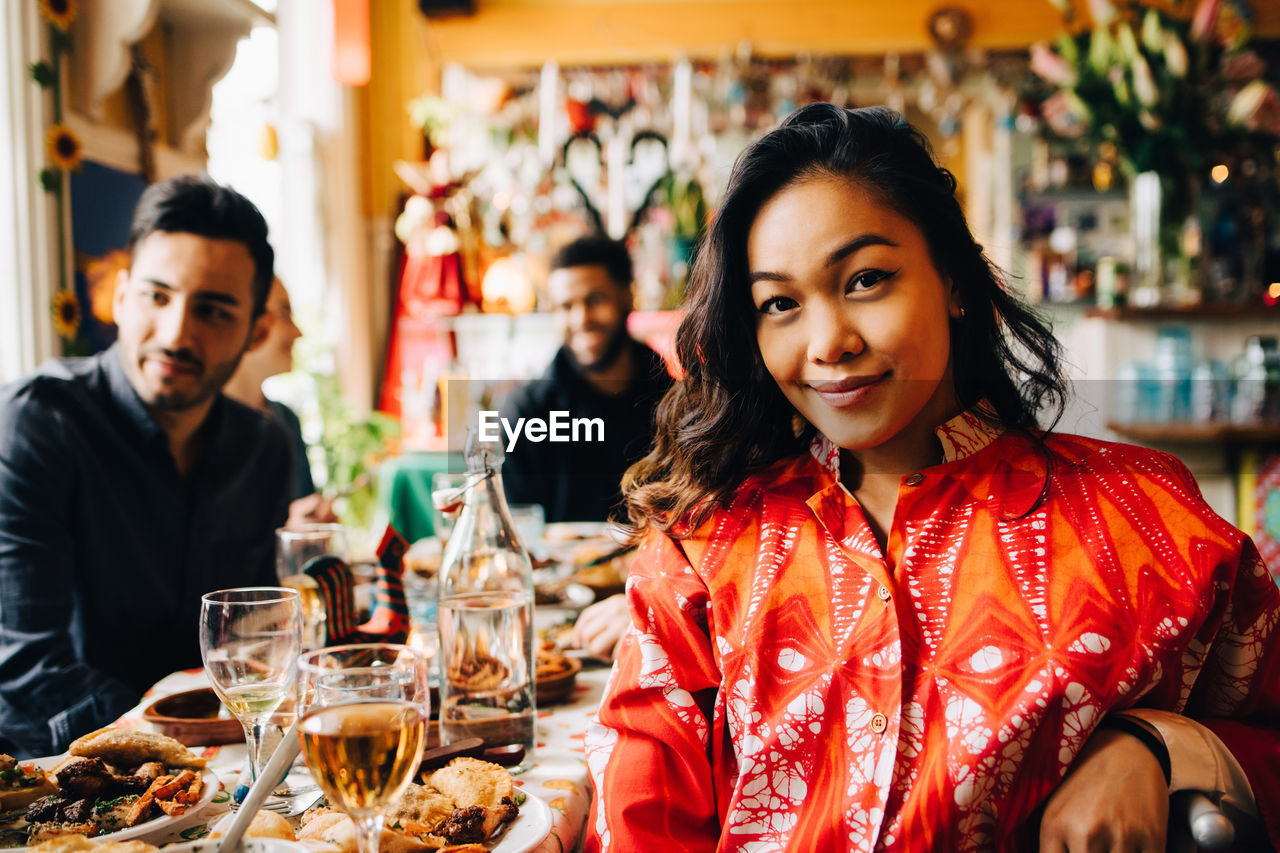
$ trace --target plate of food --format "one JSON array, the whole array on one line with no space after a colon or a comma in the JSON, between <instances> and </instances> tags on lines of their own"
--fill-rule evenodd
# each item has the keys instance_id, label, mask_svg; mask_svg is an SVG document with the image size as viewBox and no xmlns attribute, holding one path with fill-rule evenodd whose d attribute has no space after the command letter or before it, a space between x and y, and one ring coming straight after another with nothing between
<instances>
[{"instance_id":1,"label":"plate of food","mask_svg":"<svg viewBox=\"0 0 1280 853\"><path fill-rule=\"evenodd\" d=\"M0 817L0 849L21 850L56 837L77 836L116 841L163 834L184 825L210 803L221 788L216 774L204 767L204 761L171 737L128 729L101 729L72 742L69 754L18 762L7 756L0 756L0 779L10 789L22 789L21 796L6 796L1 802L6 810Z\"/></svg>"},{"instance_id":2,"label":"plate of food","mask_svg":"<svg viewBox=\"0 0 1280 853\"><path fill-rule=\"evenodd\" d=\"M418 782L413 783L397 803L387 809L380 847L386 853L417 853L452 845L477 844L490 853L526 853L536 847L551 831L551 812L545 802L516 788L509 772L494 763L462 756L433 771L423 773ZM323 853L357 853L356 829L348 815L326 806L306 812L295 837L310 847L324 843Z\"/></svg>"}]
</instances>

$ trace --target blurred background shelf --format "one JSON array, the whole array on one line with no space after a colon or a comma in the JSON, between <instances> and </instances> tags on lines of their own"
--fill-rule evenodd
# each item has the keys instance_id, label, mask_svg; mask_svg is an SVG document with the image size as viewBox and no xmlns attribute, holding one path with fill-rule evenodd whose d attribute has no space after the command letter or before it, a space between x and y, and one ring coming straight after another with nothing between
<instances>
[{"instance_id":1,"label":"blurred background shelf","mask_svg":"<svg viewBox=\"0 0 1280 853\"><path fill-rule=\"evenodd\" d=\"M1191 422L1169 423L1129 423L1108 421L1107 428L1125 439L1146 443L1184 443L1253 444L1280 443L1280 423L1268 423L1250 426L1227 423L1203 423Z\"/></svg>"},{"instance_id":2,"label":"blurred background shelf","mask_svg":"<svg viewBox=\"0 0 1280 853\"><path fill-rule=\"evenodd\" d=\"M1264 318L1268 316L1280 321L1280 306L1266 307L1255 304L1220 303L1181 307L1123 308L1107 308L1089 307L1084 312L1084 317L1123 321L1140 320L1161 321L1165 320L1188 321L1199 319Z\"/></svg>"}]
</instances>

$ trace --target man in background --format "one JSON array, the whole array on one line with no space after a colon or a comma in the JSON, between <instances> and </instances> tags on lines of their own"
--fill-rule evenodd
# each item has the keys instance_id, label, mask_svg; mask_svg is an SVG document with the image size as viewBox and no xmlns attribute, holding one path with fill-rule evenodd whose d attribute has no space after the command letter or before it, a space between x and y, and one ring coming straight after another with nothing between
<instances>
[{"instance_id":1,"label":"man in background","mask_svg":"<svg viewBox=\"0 0 1280 853\"><path fill-rule=\"evenodd\" d=\"M0 750L23 756L61 753L72 739L113 721L138 702L146 688L171 671L200 665L197 628L201 594L218 588L275 584L273 530L286 519L293 468L287 436L275 422L220 394L246 349L266 331L261 319L272 276L274 255L263 216L246 198L203 177L186 176L152 185L140 199L130 231L131 267L118 278L113 304L119 339L109 350L89 358L50 361L33 375L0 389Z\"/></svg>"},{"instance_id":2,"label":"man in background","mask_svg":"<svg viewBox=\"0 0 1280 853\"><path fill-rule=\"evenodd\" d=\"M236 371L222 390L227 396L276 419L289 436L293 452L293 485L288 526L295 527L302 524L339 522L332 508L332 500L318 493L315 488L299 418L288 405L265 396L263 384L267 378L293 371L293 345L303 334L294 321L289 293L277 276L272 282L262 319L267 328L261 339L245 352Z\"/></svg>"},{"instance_id":3,"label":"man in background","mask_svg":"<svg viewBox=\"0 0 1280 853\"><path fill-rule=\"evenodd\" d=\"M548 522L606 520L621 501L620 481L625 470L647 453L651 441L654 407L672 383L661 356L629 336L626 320L632 309L632 262L625 245L601 235L581 237L560 249L552 259L548 285L552 311L563 342L543 376L514 393L501 414L511 424L518 418L550 419L552 411L567 412L569 418L601 419L604 440L536 443L522 439L507 455L502 470L506 495L511 503L541 503Z\"/></svg>"}]
</instances>

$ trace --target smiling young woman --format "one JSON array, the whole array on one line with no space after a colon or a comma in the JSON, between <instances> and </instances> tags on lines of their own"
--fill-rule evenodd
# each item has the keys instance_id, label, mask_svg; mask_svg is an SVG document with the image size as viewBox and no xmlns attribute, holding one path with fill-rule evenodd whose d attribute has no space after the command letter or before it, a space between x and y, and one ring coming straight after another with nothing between
<instances>
[{"instance_id":1,"label":"smiling young woman","mask_svg":"<svg viewBox=\"0 0 1280 853\"><path fill-rule=\"evenodd\" d=\"M801 109L742 153L696 264L677 346L686 377L661 402L653 451L627 473L628 507L640 546L627 586L632 623L586 746L598 796L587 850L685 849L856 850L1163 850L1171 791L1202 788L1219 794L1242 828L1257 810L1276 829L1280 768L1261 757L1280 747L1274 724L1280 713L1280 595L1248 538L1209 510L1186 468L1166 454L1051 431L1066 399L1057 343L1046 326L1005 289L967 227L950 173L936 164L921 134L887 109L845 110L819 103Z\"/></svg>"}]
</instances>

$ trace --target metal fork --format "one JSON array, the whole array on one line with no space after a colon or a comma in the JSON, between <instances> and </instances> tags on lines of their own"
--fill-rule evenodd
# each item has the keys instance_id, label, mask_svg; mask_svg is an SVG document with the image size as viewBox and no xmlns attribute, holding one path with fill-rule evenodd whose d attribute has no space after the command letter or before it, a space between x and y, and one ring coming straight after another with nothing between
<instances>
[{"instance_id":1,"label":"metal fork","mask_svg":"<svg viewBox=\"0 0 1280 853\"><path fill-rule=\"evenodd\" d=\"M295 817L302 814L319 800L324 795L319 787L301 790L286 796L271 795L261 807L287 818ZM240 803L233 799L231 805L232 811L239 810Z\"/></svg>"}]
</instances>

